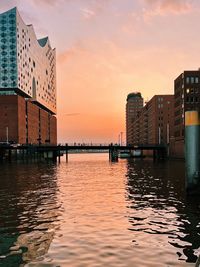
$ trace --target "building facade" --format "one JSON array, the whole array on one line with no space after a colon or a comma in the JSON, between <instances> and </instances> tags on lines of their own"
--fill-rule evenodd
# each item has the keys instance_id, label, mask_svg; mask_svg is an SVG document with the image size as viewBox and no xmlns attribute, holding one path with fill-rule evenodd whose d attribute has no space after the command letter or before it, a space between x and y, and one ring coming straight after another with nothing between
<instances>
[{"instance_id":1,"label":"building facade","mask_svg":"<svg viewBox=\"0 0 200 267\"><path fill-rule=\"evenodd\" d=\"M182 73L175 79L174 84L174 94L175 98L174 109L174 141L173 143L174 155L178 157L184 157L184 143L185 135L184 131L185 125L185 113L186 111L195 110L200 110L200 70L196 70L192 71L185 71Z\"/></svg>"},{"instance_id":2,"label":"building facade","mask_svg":"<svg viewBox=\"0 0 200 267\"><path fill-rule=\"evenodd\" d=\"M150 100L146 104L137 115L136 120L135 118L133 128L137 130L134 132L133 139L134 144L162 144L169 145L170 141L174 134L174 95L156 95Z\"/></svg>"},{"instance_id":3,"label":"building facade","mask_svg":"<svg viewBox=\"0 0 200 267\"><path fill-rule=\"evenodd\" d=\"M37 40L34 30L32 25L25 25L16 8L14 8L4 13L0 14L0 99L1 116L4 116L3 122L0 127L0 141L5 141L5 131L8 131L7 136L11 142L23 143L39 144L44 143L57 144L56 116L56 58L55 49L52 50L48 37ZM12 131L14 126L15 132ZM10 111L15 111L15 114ZM15 117L15 122L12 121Z\"/></svg>"},{"instance_id":4,"label":"building facade","mask_svg":"<svg viewBox=\"0 0 200 267\"><path fill-rule=\"evenodd\" d=\"M137 129L134 126L134 122L137 116L137 115L141 110L143 106L143 99L140 92L133 92L135 93L131 93L127 96L126 109L126 139L127 145L135 144L134 143L134 134Z\"/></svg>"}]
</instances>

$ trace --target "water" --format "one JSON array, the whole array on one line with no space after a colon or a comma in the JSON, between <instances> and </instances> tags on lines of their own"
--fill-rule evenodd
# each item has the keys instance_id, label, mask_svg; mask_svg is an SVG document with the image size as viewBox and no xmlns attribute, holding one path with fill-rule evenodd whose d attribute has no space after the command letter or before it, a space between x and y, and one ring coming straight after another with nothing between
<instances>
[{"instance_id":1,"label":"water","mask_svg":"<svg viewBox=\"0 0 200 267\"><path fill-rule=\"evenodd\" d=\"M22 267L41 266L52 267L57 266L82 267L87 266L132 267L193 266L200 252L200 198L194 197L186 198L184 187L184 164L179 161L155 164L150 160L121 160L117 163L109 163L108 159L106 154L85 154L81 155L70 155L68 165L63 160L60 165L39 163L25 164L11 164L1 166L0 179L0 266L11 267Z\"/></svg>"}]
</instances>

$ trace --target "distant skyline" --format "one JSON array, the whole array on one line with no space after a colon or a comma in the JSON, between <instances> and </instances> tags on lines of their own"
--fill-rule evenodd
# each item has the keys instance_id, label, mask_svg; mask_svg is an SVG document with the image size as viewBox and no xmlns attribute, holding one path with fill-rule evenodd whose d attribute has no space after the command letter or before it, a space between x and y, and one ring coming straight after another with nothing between
<instances>
[{"instance_id":1,"label":"distant skyline","mask_svg":"<svg viewBox=\"0 0 200 267\"><path fill-rule=\"evenodd\" d=\"M200 68L200 37L197 30L200 23L200 2L196 0L60 0L31 0L27 1L17 0L1 0L0 7L0 13L16 6L26 24L33 24L38 39L47 35L49 36L52 47L56 47L57 53L57 94L58 142L106 142L117 141L120 132L125 132L125 106L127 94L133 91L140 91L145 100L149 100L156 94L173 94L173 81L183 70L194 70Z\"/></svg>"}]
</instances>

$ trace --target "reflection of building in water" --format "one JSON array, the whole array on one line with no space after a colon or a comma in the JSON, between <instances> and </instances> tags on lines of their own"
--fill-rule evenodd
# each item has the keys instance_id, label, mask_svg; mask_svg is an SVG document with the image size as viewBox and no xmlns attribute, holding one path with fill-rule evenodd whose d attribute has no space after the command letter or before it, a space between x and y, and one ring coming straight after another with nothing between
<instances>
[{"instance_id":1,"label":"reflection of building in water","mask_svg":"<svg viewBox=\"0 0 200 267\"><path fill-rule=\"evenodd\" d=\"M46 253L51 243L55 232L55 227L59 226L59 205L56 194L57 190L57 181L54 166L48 168L48 176L46 173L46 167L34 165L16 165L2 166L0 177L1 181L0 188L0 242L4 245L0 247L1 261L4 265L2 266L19 266L17 265L13 265L14 262L21 263L35 260Z\"/></svg>"},{"instance_id":2,"label":"reflection of building in water","mask_svg":"<svg viewBox=\"0 0 200 267\"><path fill-rule=\"evenodd\" d=\"M178 243L176 239L172 239L169 243L173 245L174 247L179 248L181 247L185 256L186 256L186 261L189 262L196 262L198 254L199 256L200 254L200 219L199 221L200 215L200 207L199 205L200 201L200 197L198 196L192 196L188 197L187 195L187 199L185 201L184 205L180 205L178 212L180 213L178 220L180 223L180 233L177 233L177 235L178 239L182 241Z\"/></svg>"},{"instance_id":3,"label":"reflection of building in water","mask_svg":"<svg viewBox=\"0 0 200 267\"><path fill-rule=\"evenodd\" d=\"M157 254L163 255L164 251L168 249L167 253L172 249L171 245L175 248L174 255L174 259L184 260L188 262L195 262L197 258L200 241L200 225L199 221L200 215L200 209L199 207L200 199L186 199L185 193L184 176L184 163L180 162L173 162L157 163L156 165L150 161L142 160L143 161L136 160L138 161L129 161L127 165L127 196L129 204L129 214L130 230L134 233L133 238L133 242L145 249L146 242L143 241L149 239L147 252L151 246L157 249ZM161 261L161 263L165 261L164 257ZM159 248L157 247L159 240Z\"/></svg>"},{"instance_id":4,"label":"reflection of building in water","mask_svg":"<svg viewBox=\"0 0 200 267\"><path fill-rule=\"evenodd\" d=\"M0 14L0 104L0 118L1 122L0 131L0 141L11 141L22 144L29 143L37 144L40 143L48 143L55 144L57 139L56 126L56 66L55 49L51 48L48 37L37 40L34 30L32 25L26 25L15 7L7 12Z\"/></svg>"}]
</instances>

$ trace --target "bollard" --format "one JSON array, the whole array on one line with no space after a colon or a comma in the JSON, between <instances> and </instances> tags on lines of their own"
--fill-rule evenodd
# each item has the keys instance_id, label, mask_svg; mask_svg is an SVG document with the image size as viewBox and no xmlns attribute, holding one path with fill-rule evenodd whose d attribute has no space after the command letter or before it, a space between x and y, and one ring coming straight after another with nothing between
<instances>
[{"instance_id":1,"label":"bollard","mask_svg":"<svg viewBox=\"0 0 200 267\"><path fill-rule=\"evenodd\" d=\"M197 185L200 184L200 112L196 111L189 111L185 112L185 149L186 171L186 188L189 192L194 190L192 189L198 190L198 189Z\"/></svg>"}]
</instances>

